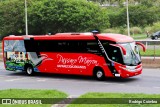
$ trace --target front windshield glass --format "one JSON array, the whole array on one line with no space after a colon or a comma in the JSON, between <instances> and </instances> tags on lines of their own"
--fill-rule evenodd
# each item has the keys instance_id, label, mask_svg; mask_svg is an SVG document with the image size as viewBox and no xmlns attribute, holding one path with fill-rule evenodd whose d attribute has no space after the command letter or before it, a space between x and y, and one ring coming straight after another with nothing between
<instances>
[{"instance_id":1,"label":"front windshield glass","mask_svg":"<svg viewBox=\"0 0 160 107\"><path fill-rule=\"evenodd\" d=\"M139 54L139 50L137 46L136 44L135 46L135 42L130 42L132 43L123 43L119 45L122 45L126 50L126 55L124 55L123 60L124 60L124 64L128 65L129 66L135 66L139 64L140 63L141 63L140 55Z\"/></svg>"}]
</instances>

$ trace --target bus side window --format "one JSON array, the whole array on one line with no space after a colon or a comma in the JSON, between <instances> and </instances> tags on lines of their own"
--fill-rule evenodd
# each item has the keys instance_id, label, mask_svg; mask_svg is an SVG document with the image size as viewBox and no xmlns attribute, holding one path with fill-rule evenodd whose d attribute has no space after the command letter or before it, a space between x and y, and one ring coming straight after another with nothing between
<instances>
[{"instance_id":1,"label":"bus side window","mask_svg":"<svg viewBox=\"0 0 160 107\"><path fill-rule=\"evenodd\" d=\"M58 44L58 49L57 47L58 50L56 51L64 52L68 49L67 42L63 41L59 41Z\"/></svg>"},{"instance_id":2,"label":"bus side window","mask_svg":"<svg viewBox=\"0 0 160 107\"><path fill-rule=\"evenodd\" d=\"M94 54L101 55L101 53L98 45L97 42L94 42L90 41L92 42L87 42L87 46L86 49L87 47L87 52L94 53Z\"/></svg>"},{"instance_id":3,"label":"bus side window","mask_svg":"<svg viewBox=\"0 0 160 107\"><path fill-rule=\"evenodd\" d=\"M29 40L24 40L25 44L26 51L29 52L33 52L38 51L38 50L37 46L38 47L37 41L36 41L32 38Z\"/></svg>"},{"instance_id":4,"label":"bus side window","mask_svg":"<svg viewBox=\"0 0 160 107\"><path fill-rule=\"evenodd\" d=\"M75 49L76 47L78 52L82 52L83 53L87 51L86 49L87 43L86 41L77 41L78 45L79 46L75 47Z\"/></svg>"},{"instance_id":5,"label":"bus side window","mask_svg":"<svg viewBox=\"0 0 160 107\"><path fill-rule=\"evenodd\" d=\"M27 51L26 50L24 46L24 41L22 40L5 40L4 43L4 51L8 51L12 52L16 51L21 52Z\"/></svg>"},{"instance_id":6,"label":"bus side window","mask_svg":"<svg viewBox=\"0 0 160 107\"><path fill-rule=\"evenodd\" d=\"M82 47L79 46L79 42L77 41L67 41L67 50L65 51L72 52L80 52L80 48Z\"/></svg>"},{"instance_id":7,"label":"bus side window","mask_svg":"<svg viewBox=\"0 0 160 107\"><path fill-rule=\"evenodd\" d=\"M123 60L121 51L119 47L117 47L109 45L105 50L106 50L108 57L112 60L116 62L123 63Z\"/></svg>"}]
</instances>

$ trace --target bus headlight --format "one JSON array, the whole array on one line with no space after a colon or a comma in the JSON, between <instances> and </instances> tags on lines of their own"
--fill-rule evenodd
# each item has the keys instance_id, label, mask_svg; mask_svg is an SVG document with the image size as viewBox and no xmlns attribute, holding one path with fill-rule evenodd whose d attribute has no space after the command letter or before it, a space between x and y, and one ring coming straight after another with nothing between
<instances>
[{"instance_id":1,"label":"bus headlight","mask_svg":"<svg viewBox=\"0 0 160 107\"><path fill-rule=\"evenodd\" d=\"M136 66L126 66L126 68L121 66L118 67L120 68L127 71L134 72L138 71L142 69L142 67L140 67L136 69Z\"/></svg>"}]
</instances>

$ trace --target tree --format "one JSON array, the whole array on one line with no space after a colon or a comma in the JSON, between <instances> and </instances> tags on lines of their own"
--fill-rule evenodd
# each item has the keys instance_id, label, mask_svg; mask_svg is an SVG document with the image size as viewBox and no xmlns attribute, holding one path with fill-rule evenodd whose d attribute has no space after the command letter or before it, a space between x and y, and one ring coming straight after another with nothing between
<instances>
[{"instance_id":1,"label":"tree","mask_svg":"<svg viewBox=\"0 0 160 107\"><path fill-rule=\"evenodd\" d=\"M159 19L160 21L160 13L159 15L160 8L155 7L157 6L149 7L141 4L139 5L129 5L129 12L130 22L130 26L137 26L144 27L148 25L152 25L153 23L158 21ZM127 21L126 23L127 18L126 13L126 7L121 8L115 7L111 7L113 8L108 9L108 13L110 20L111 27L118 27L123 26L121 27L126 27ZM155 13L157 14L152 14Z\"/></svg>"},{"instance_id":2,"label":"tree","mask_svg":"<svg viewBox=\"0 0 160 107\"><path fill-rule=\"evenodd\" d=\"M27 0L28 6L28 20L29 34L38 34L36 35L49 33L66 32L81 32L90 31L94 29L98 29L100 30L108 27L109 25L109 20L107 15L107 11L98 5L91 2L87 2L86 0L40 0L42 1L36 0ZM14 0L6 0L1 2L0 3L0 15L3 17L0 17L0 34L3 35L8 35L12 34L17 35L25 34L25 20L24 5L24 1Z\"/></svg>"},{"instance_id":3,"label":"tree","mask_svg":"<svg viewBox=\"0 0 160 107\"><path fill-rule=\"evenodd\" d=\"M32 34L43 34L48 33L67 32L81 32L90 31L94 29L100 29L100 30L108 27L109 25L109 21L106 10L102 8L98 5L91 2L87 2L86 0L53 0L47 1L49 0L44 0L35 3L32 5L29 11L29 33Z\"/></svg>"},{"instance_id":4,"label":"tree","mask_svg":"<svg viewBox=\"0 0 160 107\"><path fill-rule=\"evenodd\" d=\"M24 6L22 1L16 0L7 0L0 2L0 17L1 15L0 20L0 34L3 35L17 34L21 34L24 30L24 25L25 27L24 20Z\"/></svg>"}]
</instances>

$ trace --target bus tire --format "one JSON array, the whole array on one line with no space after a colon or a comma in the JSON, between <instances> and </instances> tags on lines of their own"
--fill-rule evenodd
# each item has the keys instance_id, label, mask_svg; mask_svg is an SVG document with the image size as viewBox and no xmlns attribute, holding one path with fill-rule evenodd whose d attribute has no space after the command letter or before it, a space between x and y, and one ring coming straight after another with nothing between
<instances>
[{"instance_id":1,"label":"bus tire","mask_svg":"<svg viewBox=\"0 0 160 107\"><path fill-rule=\"evenodd\" d=\"M104 80L105 78L105 74L102 68L98 67L94 69L93 74L96 79L100 81Z\"/></svg>"},{"instance_id":2,"label":"bus tire","mask_svg":"<svg viewBox=\"0 0 160 107\"><path fill-rule=\"evenodd\" d=\"M26 64L25 69L26 74L30 76L34 75L34 71L32 65L27 65Z\"/></svg>"}]
</instances>

